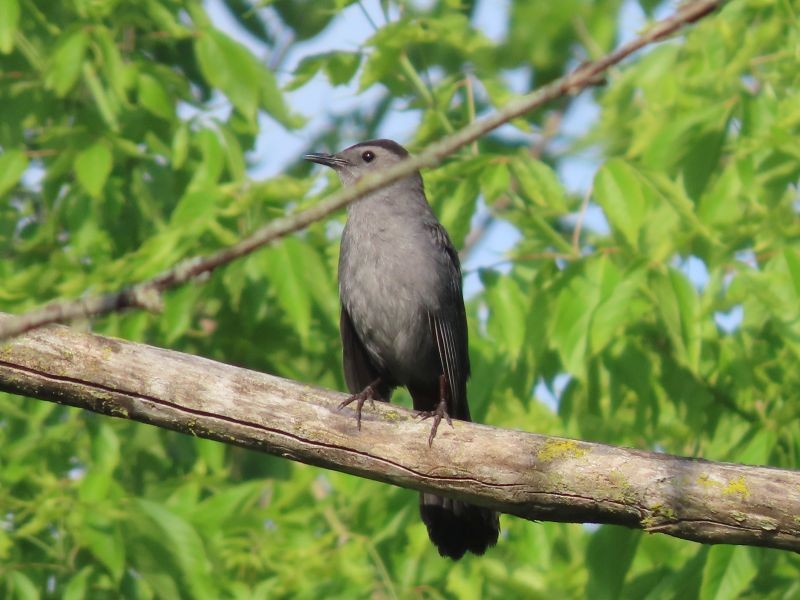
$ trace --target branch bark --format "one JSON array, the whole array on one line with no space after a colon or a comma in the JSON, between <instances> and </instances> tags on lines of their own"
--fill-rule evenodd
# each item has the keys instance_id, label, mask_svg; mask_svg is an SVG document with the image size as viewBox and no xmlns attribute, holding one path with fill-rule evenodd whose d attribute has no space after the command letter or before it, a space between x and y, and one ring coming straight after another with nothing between
<instances>
[{"instance_id":1,"label":"branch bark","mask_svg":"<svg viewBox=\"0 0 800 600\"><path fill-rule=\"evenodd\" d=\"M160 295L163 291L182 284L256 250L284 236L304 228L352 202L367 192L377 189L421 169L435 166L460 149L500 126L556 99L575 94L601 81L604 72L643 47L664 39L686 25L697 21L720 7L726 0L698 0L684 6L673 15L656 23L643 34L598 60L582 64L571 73L531 93L516 99L486 118L476 121L427 148L424 152L401 162L377 176L365 177L359 184L345 188L305 211L271 222L240 242L210 255L189 258L151 279L121 290L71 301L53 302L0 324L0 341L51 323L100 315L132 308L158 310L161 303Z\"/></svg>"},{"instance_id":2,"label":"branch bark","mask_svg":"<svg viewBox=\"0 0 800 600\"><path fill-rule=\"evenodd\" d=\"M617 524L701 542L757 545L800 551L800 472L706 461L545 436L457 421L453 427L442 426L431 449L427 444L429 426L401 407L381 403L373 410L366 406L362 431L357 431L352 410L336 410L343 394L181 353L57 327L49 327L30 332L0 346L0 390L87 409L110 416L130 419L408 488L431 491L463 499L530 520ZM0 324L11 318L0 314Z\"/></svg>"}]
</instances>

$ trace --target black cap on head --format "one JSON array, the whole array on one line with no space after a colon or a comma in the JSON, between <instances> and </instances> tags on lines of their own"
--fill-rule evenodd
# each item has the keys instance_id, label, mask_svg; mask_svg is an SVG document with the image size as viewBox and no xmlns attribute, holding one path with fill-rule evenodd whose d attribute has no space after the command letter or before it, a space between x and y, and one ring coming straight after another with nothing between
<instances>
[{"instance_id":1,"label":"black cap on head","mask_svg":"<svg viewBox=\"0 0 800 600\"><path fill-rule=\"evenodd\" d=\"M409 152L402 146L393 140L387 139L374 139L356 144L346 149L347 150L363 147L377 147L382 148L395 155L404 158L409 156Z\"/></svg>"}]
</instances>

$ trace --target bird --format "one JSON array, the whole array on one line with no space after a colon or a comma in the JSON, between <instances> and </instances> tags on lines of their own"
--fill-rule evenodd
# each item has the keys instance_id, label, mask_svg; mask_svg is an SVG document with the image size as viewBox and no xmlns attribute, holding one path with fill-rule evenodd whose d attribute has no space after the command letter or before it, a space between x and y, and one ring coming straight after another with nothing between
<instances>
[{"instance_id":1,"label":"bird","mask_svg":"<svg viewBox=\"0 0 800 600\"><path fill-rule=\"evenodd\" d=\"M361 429L361 412L365 401L389 401L395 387L406 387L420 416L433 419L427 445L432 446L440 421L471 420L467 399L467 380L470 374L467 322L463 298L460 260L449 236L428 203L420 173L416 172L360 197L350 205L341 240L339 264L340 328L345 381L351 395L340 407L356 402L357 427ZM458 560L468 551L480 555L496 543L499 533L499 515L490 509L429 493L420 493L420 513L430 538L442 556ZM382 172L410 156L407 150L393 140L377 139L358 143L334 154L320 153L306 154L304 159L334 169L344 187L353 185L365 175Z\"/></svg>"}]
</instances>

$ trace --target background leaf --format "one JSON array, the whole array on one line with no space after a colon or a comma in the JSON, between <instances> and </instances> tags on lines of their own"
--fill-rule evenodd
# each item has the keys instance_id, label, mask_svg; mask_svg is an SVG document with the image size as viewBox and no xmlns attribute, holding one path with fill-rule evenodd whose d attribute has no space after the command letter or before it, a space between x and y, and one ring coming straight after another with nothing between
<instances>
[{"instance_id":1,"label":"background leaf","mask_svg":"<svg viewBox=\"0 0 800 600\"><path fill-rule=\"evenodd\" d=\"M78 153L75 160L75 171L78 180L88 194L94 197L99 197L112 168L112 162L113 158L111 152L106 145L101 142L97 142L84 150Z\"/></svg>"},{"instance_id":2,"label":"background leaf","mask_svg":"<svg viewBox=\"0 0 800 600\"><path fill-rule=\"evenodd\" d=\"M15 186L25 171L28 165L28 160L23 151L17 150L12 150L3 153L0 157L0 196L4 195Z\"/></svg>"},{"instance_id":3,"label":"background leaf","mask_svg":"<svg viewBox=\"0 0 800 600\"><path fill-rule=\"evenodd\" d=\"M0 52L7 54L13 49L14 41L14 36L16 32L20 15L20 8L18 0L2 0L0 3Z\"/></svg>"}]
</instances>

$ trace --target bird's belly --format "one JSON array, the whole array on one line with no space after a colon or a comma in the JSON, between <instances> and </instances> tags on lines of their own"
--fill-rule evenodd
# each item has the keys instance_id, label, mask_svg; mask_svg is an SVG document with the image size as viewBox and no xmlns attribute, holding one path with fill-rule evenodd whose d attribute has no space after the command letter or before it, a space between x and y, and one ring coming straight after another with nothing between
<instances>
[{"instance_id":1,"label":"bird's belly","mask_svg":"<svg viewBox=\"0 0 800 600\"><path fill-rule=\"evenodd\" d=\"M428 320L428 311L419 295L419 291L403 280L403 274L407 274L409 265L394 270L391 265L381 265L379 269L353 269L349 272L348 285L341 290L342 301L349 313L355 329L374 364L389 375L397 384L406 386L434 381L440 371L439 362Z\"/></svg>"}]
</instances>

